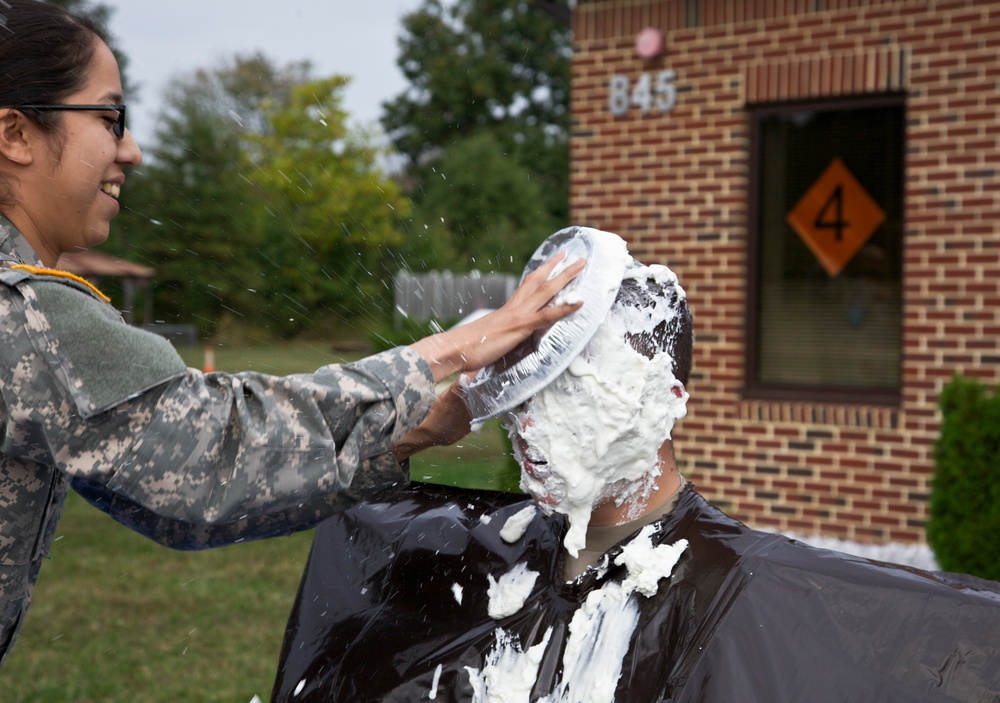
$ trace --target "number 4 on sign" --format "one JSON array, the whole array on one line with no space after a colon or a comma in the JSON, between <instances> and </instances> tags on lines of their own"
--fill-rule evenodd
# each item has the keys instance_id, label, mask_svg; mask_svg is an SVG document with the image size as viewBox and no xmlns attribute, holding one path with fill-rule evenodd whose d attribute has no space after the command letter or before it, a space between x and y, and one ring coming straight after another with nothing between
<instances>
[{"instance_id":1,"label":"number 4 on sign","mask_svg":"<svg viewBox=\"0 0 1000 703\"><path fill-rule=\"evenodd\" d=\"M834 158L786 217L788 223L814 255L831 277L837 276L885 220L884 212L839 158Z\"/></svg>"},{"instance_id":2,"label":"number 4 on sign","mask_svg":"<svg viewBox=\"0 0 1000 703\"><path fill-rule=\"evenodd\" d=\"M635 83L631 93L631 105L639 108L643 112L647 112L651 109L652 102L651 79L649 73L643 73Z\"/></svg>"},{"instance_id":3,"label":"number 4 on sign","mask_svg":"<svg viewBox=\"0 0 1000 703\"><path fill-rule=\"evenodd\" d=\"M834 189L829 198L817 216L814 224L817 228L834 230L836 241L842 241L845 228L849 226L843 219L843 185L837 185ZM835 209L835 216L833 220L827 219L831 209Z\"/></svg>"}]
</instances>

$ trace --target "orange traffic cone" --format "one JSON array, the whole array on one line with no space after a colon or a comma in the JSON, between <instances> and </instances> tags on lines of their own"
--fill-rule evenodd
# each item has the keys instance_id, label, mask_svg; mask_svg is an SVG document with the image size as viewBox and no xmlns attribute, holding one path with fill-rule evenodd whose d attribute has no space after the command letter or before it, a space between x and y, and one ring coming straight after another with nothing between
<instances>
[{"instance_id":1,"label":"orange traffic cone","mask_svg":"<svg viewBox=\"0 0 1000 703\"><path fill-rule=\"evenodd\" d=\"M215 371L214 351L211 346L205 346L204 352L203 373L210 373Z\"/></svg>"}]
</instances>

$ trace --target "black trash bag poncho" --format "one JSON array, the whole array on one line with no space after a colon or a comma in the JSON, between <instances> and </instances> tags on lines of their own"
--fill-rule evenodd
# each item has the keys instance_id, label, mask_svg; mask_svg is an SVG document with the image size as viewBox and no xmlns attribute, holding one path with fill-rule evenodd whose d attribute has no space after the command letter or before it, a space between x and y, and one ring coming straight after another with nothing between
<instances>
[{"instance_id":1,"label":"black trash bag poncho","mask_svg":"<svg viewBox=\"0 0 1000 703\"><path fill-rule=\"evenodd\" d=\"M620 702L814 703L823 701L938 702L1000 701L1000 584L873 561L809 546L779 535L752 530L713 507L688 486L672 512L659 521L654 543L690 542L671 573L651 598L635 593L639 616L622 661L613 700ZM522 538L509 545L499 534L507 519L531 503L522 496L415 484L385 501L362 503L320 525L289 622L273 694L279 702L374 701L490 701L471 682L498 645L498 630L527 650L547 638L529 700L566 701L561 662L573 615L592 591L626 575L623 567L589 571L572 584L562 579L564 518L537 513ZM488 574L497 577L520 563L539 574L522 609L498 622L488 616Z\"/></svg>"}]
</instances>

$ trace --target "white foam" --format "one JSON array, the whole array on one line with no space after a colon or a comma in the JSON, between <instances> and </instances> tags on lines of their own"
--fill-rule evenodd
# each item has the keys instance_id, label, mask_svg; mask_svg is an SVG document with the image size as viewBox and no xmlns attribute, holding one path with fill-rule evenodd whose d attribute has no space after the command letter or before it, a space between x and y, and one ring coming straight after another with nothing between
<instances>
[{"instance_id":1,"label":"white foam","mask_svg":"<svg viewBox=\"0 0 1000 703\"><path fill-rule=\"evenodd\" d=\"M623 587L631 591L636 591L649 598L657 592L660 580L671 574L675 565L690 543L684 538L672 544L652 546L652 535L656 533L656 525L646 525L633 540L623 547L622 551L615 559L615 564L627 568L628 576L623 582Z\"/></svg>"},{"instance_id":2,"label":"white foam","mask_svg":"<svg viewBox=\"0 0 1000 703\"><path fill-rule=\"evenodd\" d=\"M529 525L534 518L537 511L535 505L529 505L507 519L499 534L502 539L508 543L512 543L518 541L523 536Z\"/></svg>"},{"instance_id":3,"label":"white foam","mask_svg":"<svg viewBox=\"0 0 1000 703\"><path fill-rule=\"evenodd\" d=\"M436 668L433 676L431 689L427 697L432 700L436 699L439 681L443 668L443 664L438 664Z\"/></svg>"},{"instance_id":4,"label":"white foam","mask_svg":"<svg viewBox=\"0 0 1000 703\"><path fill-rule=\"evenodd\" d=\"M522 608L533 587L539 574L528 569L524 563L518 563L506 573L500 576L499 580L495 579L492 574L488 574L489 587L487 592L489 598L488 613L491 618L499 620L514 614Z\"/></svg>"},{"instance_id":5,"label":"white foam","mask_svg":"<svg viewBox=\"0 0 1000 703\"><path fill-rule=\"evenodd\" d=\"M540 643L524 651L519 643L508 631L498 628L495 633L496 641L495 646L487 656L482 670L466 666L473 690L473 703L528 703L530 694L537 678L538 668L551 635L551 627L547 630Z\"/></svg>"},{"instance_id":6,"label":"white foam","mask_svg":"<svg viewBox=\"0 0 1000 703\"><path fill-rule=\"evenodd\" d=\"M617 684L622 674L622 665L635 631L639 616L639 598L653 596L672 573L677 561L688 545L685 539L671 545L652 545L655 526L651 525L644 528L624 549L614 562L626 568L627 574L621 583L612 581L589 593L585 601L574 614L569 626L569 637L563 652L561 674L555 688L538 703L613 703ZM482 670L467 667L474 692L473 703L526 703L536 681L538 669L551 634L549 627L540 643L524 651L519 640L507 630L497 628L495 647L487 654Z\"/></svg>"},{"instance_id":7,"label":"white foam","mask_svg":"<svg viewBox=\"0 0 1000 703\"><path fill-rule=\"evenodd\" d=\"M687 393L673 375L673 358L665 352L648 359L623 341L626 333L652 332L657 325L669 323L677 311L662 306L642 308L625 306L615 306L583 351L558 378L528 401L518 415L508 419L508 428L520 434L527 447L515 443L515 452L521 464L536 464L537 477L522 471L521 487L535 497L544 510L567 514L569 526L563 545L575 557L584 545L592 508L602 500L640 504L653 489L658 470L658 449L669 436L675 422L686 414ZM674 283L677 277L664 266L636 266L626 276Z\"/></svg>"}]
</instances>

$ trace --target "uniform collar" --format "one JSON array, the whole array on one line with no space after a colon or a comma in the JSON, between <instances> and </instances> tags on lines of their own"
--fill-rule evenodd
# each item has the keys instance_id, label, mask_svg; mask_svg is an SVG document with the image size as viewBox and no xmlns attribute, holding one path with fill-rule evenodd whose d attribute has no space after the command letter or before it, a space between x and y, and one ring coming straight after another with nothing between
<instances>
[{"instance_id":1,"label":"uniform collar","mask_svg":"<svg viewBox=\"0 0 1000 703\"><path fill-rule=\"evenodd\" d=\"M635 520L616 526L599 527L589 526L587 531L586 544L576 559L566 553L564 576L568 582L601 562L605 554L618 544L628 541L644 526L660 520L670 513L676 505L680 496L688 482L680 475L680 482L677 489L660 505L648 513Z\"/></svg>"},{"instance_id":2,"label":"uniform collar","mask_svg":"<svg viewBox=\"0 0 1000 703\"><path fill-rule=\"evenodd\" d=\"M0 214L0 260L14 260L19 263L37 266L42 266L42 262L28 242L6 216Z\"/></svg>"}]
</instances>

